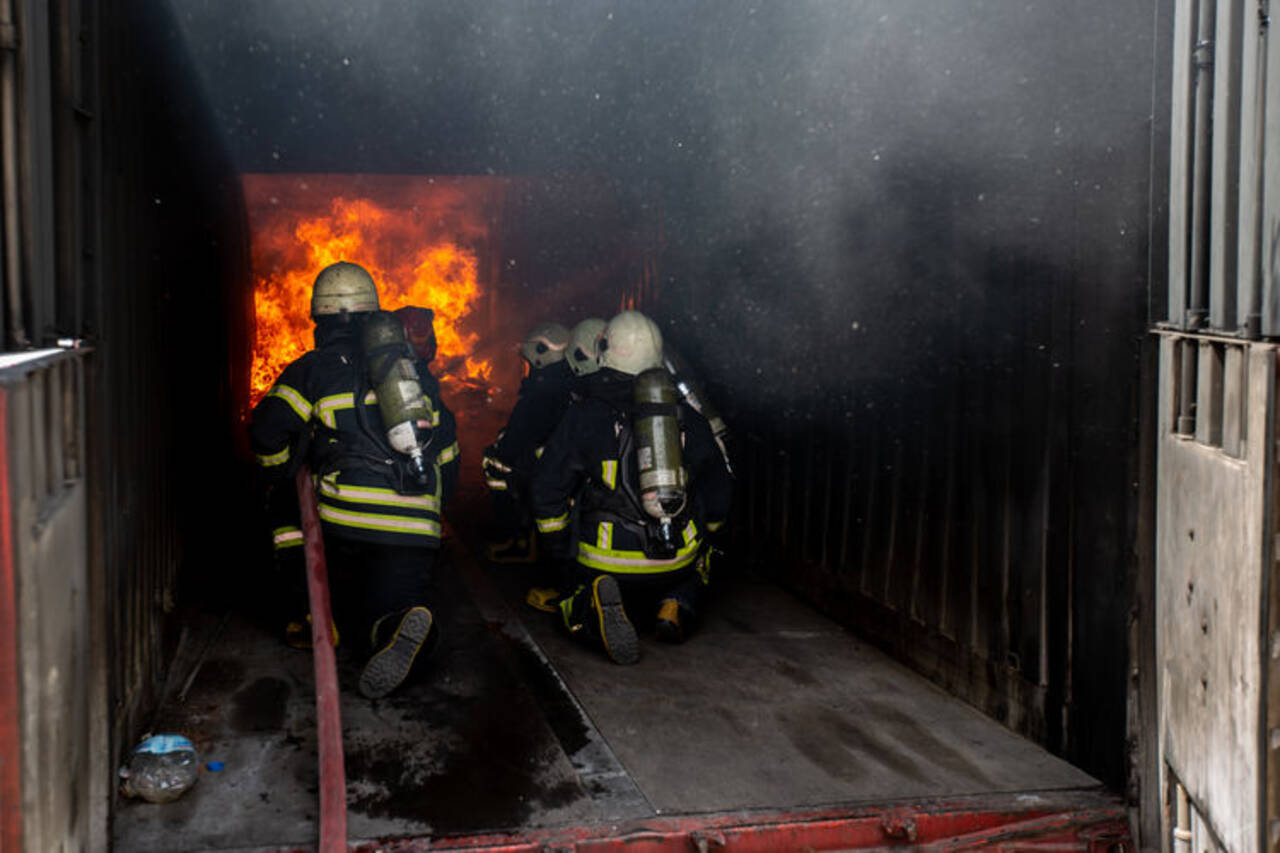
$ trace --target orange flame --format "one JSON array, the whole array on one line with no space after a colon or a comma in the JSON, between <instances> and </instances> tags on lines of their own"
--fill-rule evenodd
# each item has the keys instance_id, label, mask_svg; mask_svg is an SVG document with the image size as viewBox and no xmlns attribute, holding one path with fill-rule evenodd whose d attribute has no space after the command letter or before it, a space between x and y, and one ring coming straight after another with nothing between
<instances>
[{"instance_id":1,"label":"orange flame","mask_svg":"<svg viewBox=\"0 0 1280 853\"><path fill-rule=\"evenodd\" d=\"M380 205L370 199L337 197L318 216L277 211L254 233L253 258L256 279L255 298L256 331L251 378L251 405L269 389L285 366L313 347L313 325L309 315L311 288L318 270L341 259L359 264L370 272L378 286L380 306L387 311L410 305L432 308L438 347L437 363L446 381L475 386L487 382L493 370L490 361L473 355L478 335L464 330L463 323L480 295L475 250L432 234L433 224L419 207L398 208Z\"/></svg>"}]
</instances>

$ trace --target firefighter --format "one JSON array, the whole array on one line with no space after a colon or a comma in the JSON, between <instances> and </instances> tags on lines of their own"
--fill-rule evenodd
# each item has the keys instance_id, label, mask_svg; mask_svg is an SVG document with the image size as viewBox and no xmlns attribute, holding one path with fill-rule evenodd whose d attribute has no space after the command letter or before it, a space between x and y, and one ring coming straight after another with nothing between
<instances>
[{"instance_id":1,"label":"firefighter","mask_svg":"<svg viewBox=\"0 0 1280 853\"><path fill-rule=\"evenodd\" d=\"M528 371L519 389L516 403L496 442L486 448L482 463L485 482L492 494L496 537L487 550L489 560L496 563L534 563L537 559L536 541L529 504L528 484L543 445L569 406L573 375L565 358L569 342L569 330L557 323L549 322L537 325L527 334L519 349Z\"/></svg>"},{"instance_id":2,"label":"firefighter","mask_svg":"<svg viewBox=\"0 0 1280 853\"><path fill-rule=\"evenodd\" d=\"M682 643L692 627L711 576L709 554L704 546L704 531L714 531L727 519L732 481L706 421L681 401L662 361L662 336L654 323L638 311L626 311L610 320L599 342L599 370L586 375L582 400L573 405L550 438L532 483L533 509L544 549L569 563L566 590L575 590L557 603L559 620L575 636L600 644L611 659L622 664L635 663L639 657L639 639L627 611L651 620L659 640Z\"/></svg>"},{"instance_id":3,"label":"firefighter","mask_svg":"<svg viewBox=\"0 0 1280 853\"><path fill-rule=\"evenodd\" d=\"M321 270L312 289L311 316L315 324L315 348L287 366L253 412L249 441L276 494L283 494L298 466L306 462L314 478L337 623L342 636L353 636L368 654L357 685L364 696L378 699L400 686L439 638L439 630L428 601L441 535L442 468L456 467L456 437L441 401L422 392L402 325L391 314L380 312L376 287L368 271L355 264L340 261ZM302 542L301 530L286 526L274 530L275 542L295 547Z\"/></svg>"},{"instance_id":4,"label":"firefighter","mask_svg":"<svg viewBox=\"0 0 1280 853\"><path fill-rule=\"evenodd\" d=\"M578 323L570 332L566 361L574 377L573 390L570 395L571 403L581 399L580 388L585 381L585 377L599 369L598 356L598 344L607 322L599 318L589 318ZM538 573L537 581L545 585L531 587L526 593L525 602L535 609L553 613L557 611L556 604L561 596L558 586L560 579L553 560L551 564Z\"/></svg>"}]
</instances>

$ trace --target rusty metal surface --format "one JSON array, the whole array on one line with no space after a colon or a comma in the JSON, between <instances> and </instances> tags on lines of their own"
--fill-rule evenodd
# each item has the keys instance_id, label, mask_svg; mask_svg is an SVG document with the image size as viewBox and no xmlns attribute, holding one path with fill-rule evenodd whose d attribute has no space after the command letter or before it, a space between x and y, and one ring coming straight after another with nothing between
<instances>
[{"instance_id":1,"label":"rusty metal surface","mask_svg":"<svg viewBox=\"0 0 1280 853\"><path fill-rule=\"evenodd\" d=\"M251 322L243 322L245 241L236 183L207 121L200 93L162 5L71 0L42 3L22 0L5 60L15 67L22 93L7 142L20 150L22 170L7 176L5 195L16 200L6 219L6 287L16 295L4 312L5 327L22 331L8 346L93 343L35 372L20 387L23 444L12 447L22 465L6 458L21 517L23 501L34 501L36 532L18 542L55 534L58 545L41 544L25 557L52 563L57 569L28 576L22 595L44 623L19 627L22 664L29 673L53 665L62 676L55 688L24 681L27 735L25 781L29 849L50 849L58 839L92 850L105 849L116 762L121 750L149 720L176 637L172 624L183 545L200 531L203 507L221 503L238 512L217 481L189 490L200 470L229 470L239 420ZM67 590L75 592L54 621L47 612ZM219 559L217 549L189 549L207 560Z\"/></svg>"},{"instance_id":2,"label":"rusty metal surface","mask_svg":"<svg viewBox=\"0 0 1280 853\"><path fill-rule=\"evenodd\" d=\"M1034 798L968 797L861 808L746 812L715 815L664 817L594 826L580 826L519 832L421 838L389 838L353 843L352 853L410 853L441 850L481 853L586 853L625 850L637 853L687 853L691 851L722 851L726 853L776 853L780 851L814 851L908 849L960 851L1080 851L1084 853L1132 853L1134 849L1121 804L1111 798L1084 795ZM236 848L225 853L302 853L303 847L284 846L267 848Z\"/></svg>"},{"instance_id":3,"label":"rusty metal surface","mask_svg":"<svg viewBox=\"0 0 1280 853\"><path fill-rule=\"evenodd\" d=\"M17 569L15 565L13 541L11 483L8 474L9 445L8 434L9 411L7 390L0 386L0 459L5 461L4 475L0 477L0 633L0 698L0 847L11 850L21 850L22 836L22 783L20 707L16 585Z\"/></svg>"},{"instance_id":4,"label":"rusty metal surface","mask_svg":"<svg viewBox=\"0 0 1280 853\"><path fill-rule=\"evenodd\" d=\"M90 835L89 810L78 807L91 799L98 717L91 705L91 650L102 642L89 615L85 483L76 463L84 454L84 352L58 352L20 359L0 370L0 390L4 394L3 449L0 466L4 479L0 523L4 523L2 595L10 607L0 608L0 623L9 652L17 652L11 681L0 684L0 702L4 707L4 735L17 740L4 750L4 831L14 850L41 850L82 845ZM17 804L20 816L7 811Z\"/></svg>"}]
</instances>

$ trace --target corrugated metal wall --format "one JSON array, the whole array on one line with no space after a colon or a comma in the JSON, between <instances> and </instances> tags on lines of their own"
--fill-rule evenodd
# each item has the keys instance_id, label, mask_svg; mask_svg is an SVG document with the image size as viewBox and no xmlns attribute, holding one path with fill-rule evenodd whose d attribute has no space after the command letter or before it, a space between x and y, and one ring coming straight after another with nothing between
<instances>
[{"instance_id":1,"label":"corrugated metal wall","mask_svg":"<svg viewBox=\"0 0 1280 853\"><path fill-rule=\"evenodd\" d=\"M1169 4L1155 1L1139 5L1022 3L1012 17L998 4L864 4L859 11L946 62L931 75L897 55L846 54L818 39L807 55L867 66L842 89L814 93L786 75L798 53L773 37L772 11L738 37L780 46L762 78L794 86L778 115L718 129L731 166L707 157L691 191L663 196L672 243L662 265L669 279L652 309L699 371L737 436L740 475L734 545L743 562L783 584L958 695L1116 787L1126 784L1130 624L1151 632L1149 600L1138 602L1135 583L1142 552L1141 411L1150 291L1163 281L1163 182L1168 115ZM987 37L990 50L962 50ZM716 96L738 92L724 80Z\"/></svg>"},{"instance_id":2,"label":"corrugated metal wall","mask_svg":"<svg viewBox=\"0 0 1280 853\"><path fill-rule=\"evenodd\" d=\"M0 79L10 74L19 94L0 103L9 112L3 140L17 155L6 185L12 205L5 232L6 292L3 315L7 350L64 344L78 348L71 410L84 419L88 450L75 471L5 463L19 495L41 487L31 477L87 484L87 519L61 540L88 542L66 568L85 607L68 614L47 571L26 575L21 599L37 608L18 624L17 644L27 664L61 653L46 625L64 625L72 637L91 637L85 671L71 674L85 693L62 704L92 724L68 728L62 748L75 762L28 756L39 768L39 812L30 812L26 849L44 849L49 839L105 850L107 813L118 758L147 723L173 651L180 575L209 576L236 547L219 528L237 529L239 501L228 499L247 376L247 336L252 334L244 214L237 178L223 155L195 77L165 8L141 1L104 4L91 0L16 3L12 30L0 19ZM36 738L50 717L37 706L33 684L23 685L23 738ZM30 426L56 438L57 417ZM49 801L44 791L71 791L69 797ZM51 826L73 827L59 837Z\"/></svg>"},{"instance_id":3,"label":"corrugated metal wall","mask_svg":"<svg viewBox=\"0 0 1280 853\"><path fill-rule=\"evenodd\" d=\"M101 68L111 73L100 94L102 163L99 290L91 296L90 327L96 347L91 406L97 417L93 436L95 528L110 617L113 741L117 752L146 727L176 640L174 616L179 597L179 571L204 579L231 564L241 501L228 498L242 406L247 398L247 336L253 331L243 312L250 310L247 230L238 179L224 157L181 40L162 6L132 1L101 17Z\"/></svg>"},{"instance_id":4,"label":"corrugated metal wall","mask_svg":"<svg viewBox=\"0 0 1280 853\"><path fill-rule=\"evenodd\" d=\"M1102 340L1073 319L1081 285L1023 267L1017 259L992 259L989 280L1025 284L990 296L1014 303L1016 324L974 329L967 350L940 361L933 375L869 385L817 407L752 425L739 442L741 476L735 546L758 567L1000 721L1109 779L1122 779L1128 582L1136 524L1137 339ZM1107 360L1110 378L1092 371L1081 362ZM1135 336L1143 314L1137 309L1130 318Z\"/></svg>"}]
</instances>

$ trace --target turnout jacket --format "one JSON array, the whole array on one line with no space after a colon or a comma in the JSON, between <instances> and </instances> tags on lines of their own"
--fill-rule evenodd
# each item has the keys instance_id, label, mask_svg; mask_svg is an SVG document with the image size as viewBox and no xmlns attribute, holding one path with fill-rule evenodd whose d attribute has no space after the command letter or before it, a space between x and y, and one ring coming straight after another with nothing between
<instances>
[{"instance_id":1,"label":"turnout jacket","mask_svg":"<svg viewBox=\"0 0 1280 853\"><path fill-rule=\"evenodd\" d=\"M438 383L428 375L421 378L432 422L432 439L426 450L428 478L424 485L405 475L385 439L385 428L360 356L356 326L323 332L317 328L317 347L286 367L267 395L255 406L249 431L251 446L271 484L288 479L304 461L309 465L316 485L318 510L326 536L378 544L439 547L445 486L456 481L458 451L455 420L438 396ZM272 531L277 549L302 544L301 529L287 522Z\"/></svg>"},{"instance_id":2,"label":"turnout jacket","mask_svg":"<svg viewBox=\"0 0 1280 853\"><path fill-rule=\"evenodd\" d=\"M490 454L505 466L526 477L532 473L539 449L543 446L564 415L569 405L574 378L567 362L562 360L543 368L533 369L521 383L516 403L501 434L490 450Z\"/></svg>"},{"instance_id":3,"label":"turnout jacket","mask_svg":"<svg viewBox=\"0 0 1280 853\"><path fill-rule=\"evenodd\" d=\"M672 522L677 546L674 556L658 557L646 553L648 516L640 509L631 411L634 377L604 368L586 377L583 399L575 401L548 440L531 484L533 508L537 526L552 554L565 557L576 548L576 562L595 571L637 575L650 575L681 570L693 564L700 552L704 530L716 530L728 516L732 480L706 421L684 402L679 405L683 443L682 462L689 474L686 510Z\"/></svg>"}]
</instances>

